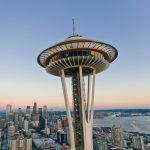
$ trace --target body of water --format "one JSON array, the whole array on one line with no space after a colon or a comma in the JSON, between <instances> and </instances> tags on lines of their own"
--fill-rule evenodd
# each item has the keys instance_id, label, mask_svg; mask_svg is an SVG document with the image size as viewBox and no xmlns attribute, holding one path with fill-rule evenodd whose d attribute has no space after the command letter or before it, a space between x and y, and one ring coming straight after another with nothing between
<instances>
[{"instance_id":1,"label":"body of water","mask_svg":"<svg viewBox=\"0 0 150 150\"><path fill-rule=\"evenodd\" d=\"M144 116L128 117L119 117L109 116L111 117L107 117L103 119L94 119L94 127L113 127L111 126L115 125L119 126L127 131L132 131L137 132L150 134L150 116Z\"/></svg>"}]
</instances>

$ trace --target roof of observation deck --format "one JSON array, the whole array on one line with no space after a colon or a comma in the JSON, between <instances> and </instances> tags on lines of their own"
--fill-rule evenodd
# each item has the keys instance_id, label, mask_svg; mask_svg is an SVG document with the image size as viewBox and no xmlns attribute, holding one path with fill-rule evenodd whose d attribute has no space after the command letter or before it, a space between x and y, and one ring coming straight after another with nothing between
<instances>
[{"instance_id":1,"label":"roof of observation deck","mask_svg":"<svg viewBox=\"0 0 150 150\"><path fill-rule=\"evenodd\" d=\"M54 45L46 49L40 53L37 59L37 60L39 64L40 65L45 68L49 62L48 63L49 58L58 53L64 51L75 50L79 49L84 50L94 50L103 53L108 59L109 63L110 63L115 60L118 54L117 49L111 45L106 43L95 40L88 39L79 35L74 35L70 36L65 40Z\"/></svg>"}]
</instances>

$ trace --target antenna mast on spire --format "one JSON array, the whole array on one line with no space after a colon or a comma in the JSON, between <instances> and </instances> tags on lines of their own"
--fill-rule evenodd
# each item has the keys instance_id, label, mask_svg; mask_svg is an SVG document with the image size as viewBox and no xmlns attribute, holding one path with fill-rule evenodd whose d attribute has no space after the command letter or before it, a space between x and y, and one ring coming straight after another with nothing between
<instances>
[{"instance_id":1,"label":"antenna mast on spire","mask_svg":"<svg viewBox=\"0 0 150 150\"><path fill-rule=\"evenodd\" d=\"M73 25L73 35L75 35L75 25L74 18L72 19Z\"/></svg>"}]
</instances>

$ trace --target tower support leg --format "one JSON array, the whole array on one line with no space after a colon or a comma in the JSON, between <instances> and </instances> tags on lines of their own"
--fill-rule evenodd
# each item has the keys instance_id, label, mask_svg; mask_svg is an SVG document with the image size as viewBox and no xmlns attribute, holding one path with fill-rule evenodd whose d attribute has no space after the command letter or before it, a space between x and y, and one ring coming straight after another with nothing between
<instances>
[{"instance_id":1,"label":"tower support leg","mask_svg":"<svg viewBox=\"0 0 150 150\"><path fill-rule=\"evenodd\" d=\"M91 112L90 117L92 120L92 124L93 122L93 111L94 99L95 85L95 76L96 70L93 70L93 76L92 87L92 91L91 104Z\"/></svg>"},{"instance_id":2,"label":"tower support leg","mask_svg":"<svg viewBox=\"0 0 150 150\"><path fill-rule=\"evenodd\" d=\"M72 121L71 114L69 106L69 100L68 96L66 83L65 79L65 75L64 70L65 69L61 70L61 79L63 91L65 103L66 110L67 114L68 122L69 127L70 137L71 150L75 150L74 134L74 133Z\"/></svg>"},{"instance_id":3,"label":"tower support leg","mask_svg":"<svg viewBox=\"0 0 150 150\"><path fill-rule=\"evenodd\" d=\"M74 69L72 72L72 87L73 93L74 115L75 121L74 126L74 130L73 127L71 116L71 114L69 106L69 100L68 96L66 83L65 78L65 73L63 68L61 71L61 79L64 96L65 103L67 114L68 121L70 134L71 150L93 150L93 112L94 96L95 76L95 72L94 68L93 71L88 77L88 84L87 95L87 99L86 101L85 93L84 78L83 80L84 74L82 66L78 66L80 67ZM91 76L92 78L92 83L90 83L91 81Z\"/></svg>"},{"instance_id":4,"label":"tower support leg","mask_svg":"<svg viewBox=\"0 0 150 150\"><path fill-rule=\"evenodd\" d=\"M93 69L93 73L90 75L89 76L88 81L87 100L86 102L84 80L83 78L84 74L82 66L80 66L73 71L72 76L72 83L74 108L75 120L75 142L76 150L93 150L93 121L92 117L93 113L92 113L94 98L94 86L95 76L95 72ZM93 76L92 88L91 86L90 88L90 79L92 74ZM91 92L91 96L90 94Z\"/></svg>"}]
</instances>

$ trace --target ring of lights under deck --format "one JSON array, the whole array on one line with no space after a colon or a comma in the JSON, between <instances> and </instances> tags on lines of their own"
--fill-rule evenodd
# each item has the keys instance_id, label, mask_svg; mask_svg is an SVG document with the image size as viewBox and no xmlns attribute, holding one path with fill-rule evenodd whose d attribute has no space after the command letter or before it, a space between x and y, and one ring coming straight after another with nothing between
<instances>
[{"instance_id":1,"label":"ring of lights under deck","mask_svg":"<svg viewBox=\"0 0 150 150\"><path fill-rule=\"evenodd\" d=\"M100 57L96 57L91 55L92 56L75 56L59 59L55 61L50 61L46 68L46 71L53 75L60 76L60 72L63 68L65 71L65 75L68 77L72 76L72 70L76 68L77 67L82 66L83 68L83 74L86 75L91 74L94 68L96 71L96 73L100 72L104 70L109 67L109 62L106 60L104 58L102 54L99 54Z\"/></svg>"}]
</instances>

